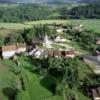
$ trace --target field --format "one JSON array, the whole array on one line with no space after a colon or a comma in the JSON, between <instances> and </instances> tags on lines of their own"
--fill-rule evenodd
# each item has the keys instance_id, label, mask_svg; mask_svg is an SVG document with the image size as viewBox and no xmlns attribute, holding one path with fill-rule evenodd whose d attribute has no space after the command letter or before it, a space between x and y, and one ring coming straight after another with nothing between
<instances>
[{"instance_id":1,"label":"field","mask_svg":"<svg viewBox=\"0 0 100 100\"><path fill-rule=\"evenodd\" d=\"M18 6L20 4L11 4L7 3L9 4L5 3L0 3L0 8L12 8Z\"/></svg>"},{"instance_id":2,"label":"field","mask_svg":"<svg viewBox=\"0 0 100 100\"><path fill-rule=\"evenodd\" d=\"M0 35L5 36L7 34L14 33L14 31L19 30L23 30L25 28L30 28L34 25L43 24L50 24L54 23L61 24L59 23L66 24L71 24L69 23L75 24L79 23L83 24L84 28L86 29L90 29L94 30L94 31L99 33L100 31L100 20L93 19L95 20L49 20L35 21L19 23L0 23ZM51 81L47 79L44 79L42 82L40 79L35 73L25 72L27 77L26 78L27 91L29 92L29 95L32 95L33 99L38 100L62 100L62 98L57 96L53 96L51 91L49 90L49 86ZM10 69L14 63L12 61L8 60L0 60L0 100L8 100L7 96L10 93L6 92L9 88L10 90L13 82L11 81L12 79L15 80L15 76L10 70ZM81 77L79 78L82 79L86 77L86 75L85 73L90 73L89 69L85 68L82 68L80 64L80 73L79 73ZM85 98L85 96L80 93L76 92L78 93L77 95L84 100L90 100L87 98ZM57 47L58 49L58 45L54 45ZM20 96L20 94L18 98L22 98ZM18 100L22 100L21 99L18 99ZM23 100L24 100L26 99L22 99ZM82 98L83 96L84 98ZM82 69L84 70L81 70Z\"/></svg>"},{"instance_id":3,"label":"field","mask_svg":"<svg viewBox=\"0 0 100 100\"><path fill-rule=\"evenodd\" d=\"M48 20L34 21L29 22L17 23L0 23L0 28L3 29L13 29L18 30L26 28L30 28L34 25L43 24L50 24L54 23L61 24L59 23L66 24L71 24L69 23L76 24L80 24L78 23L83 24L84 28L87 29L91 29L95 31L96 32L100 32L100 20L98 19L93 19L95 20L91 19L87 19L85 20Z\"/></svg>"},{"instance_id":4,"label":"field","mask_svg":"<svg viewBox=\"0 0 100 100\"><path fill-rule=\"evenodd\" d=\"M44 78L42 81L37 74L29 72L30 71L26 70L24 72L25 78L24 76L24 81L26 81L25 84L27 92L26 93L27 94L29 95L29 99L31 96L31 99L28 100L34 100L32 99L37 100L63 100L62 97L58 96L53 96L52 92L49 89L49 87L52 81L51 81L49 77L48 78ZM12 94L14 83L15 85L17 81L18 83L17 76L15 76L11 70L12 67L15 66L14 62L10 60L0 60L0 100L12 100L7 97L10 97ZM18 95L16 100L26 100L28 99L24 97L27 97L25 96L25 91L22 92L18 94L20 95Z\"/></svg>"},{"instance_id":5,"label":"field","mask_svg":"<svg viewBox=\"0 0 100 100\"><path fill-rule=\"evenodd\" d=\"M34 100L53 100L54 99L54 100L63 100L61 97L58 96L53 96L52 92L50 91L50 85L52 84L52 80L50 79L50 77L47 78L47 77L43 79L40 79L39 76L37 76L36 74L28 72L27 70L24 70L24 75L26 76L24 77L25 86L27 91L28 91L26 92L28 96L30 98L29 100L33 100L34 99ZM20 94L19 97L18 97L19 99L18 100L20 100L21 99L21 100L25 100L25 99L23 99L25 97L25 95L21 95L21 97L20 97ZM22 99L21 98L22 97ZM27 99L26 100L27 100Z\"/></svg>"},{"instance_id":6,"label":"field","mask_svg":"<svg viewBox=\"0 0 100 100\"><path fill-rule=\"evenodd\" d=\"M23 69L23 74L25 85L26 88L24 88L28 91L23 91L18 93L20 94L18 95L16 100L34 100L32 99L37 100L62 100L64 99L60 96L55 95L57 96L55 96L52 94L50 86L52 85L53 81L51 77L49 76L44 78L40 78L40 76L38 74L30 72L29 71L25 69L24 71ZM14 84L15 80L17 80L18 81L16 76L11 72L12 65L15 66L13 61L9 60L0 60L0 100L9 100L8 98L10 90L11 91L12 91ZM83 68L81 65L81 62L80 64L80 69L79 67L80 72L81 73L79 73L81 77L79 78L82 79L84 78L88 76L85 75L91 73L91 71L86 67ZM86 97L81 93L79 93L79 92L75 90L74 92L75 92L77 96L78 94L79 100L80 100L81 97L81 100L90 100L90 99ZM31 96L31 99L26 98L28 97L30 98ZM26 61L25 65L27 63ZM82 69L84 70L81 70Z\"/></svg>"},{"instance_id":7,"label":"field","mask_svg":"<svg viewBox=\"0 0 100 100\"><path fill-rule=\"evenodd\" d=\"M9 93L6 91L9 90L7 89L12 90L10 89L13 83L12 80L15 80L14 74L10 71L11 65L13 65L13 62L11 61L6 60L4 61L0 60L0 100L8 100Z\"/></svg>"}]
</instances>

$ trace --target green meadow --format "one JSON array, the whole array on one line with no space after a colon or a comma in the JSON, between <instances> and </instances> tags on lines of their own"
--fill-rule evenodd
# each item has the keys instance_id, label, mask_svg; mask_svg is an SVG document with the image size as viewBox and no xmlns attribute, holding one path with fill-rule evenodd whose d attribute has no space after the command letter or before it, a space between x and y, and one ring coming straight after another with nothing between
<instances>
[{"instance_id":1,"label":"green meadow","mask_svg":"<svg viewBox=\"0 0 100 100\"><path fill-rule=\"evenodd\" d=\"M28 22L16 23L0 23L0 28L3 29L11 29L20 30L26 28L30 28L34 25L43 24L54 24L52 23L61 24L83 24L83 27L86 29L94 30L94 31L99 33L100 31L100 20L98 19L86 19L82 20L47 20L33 21Z\"/></svg>"}]
</instances>

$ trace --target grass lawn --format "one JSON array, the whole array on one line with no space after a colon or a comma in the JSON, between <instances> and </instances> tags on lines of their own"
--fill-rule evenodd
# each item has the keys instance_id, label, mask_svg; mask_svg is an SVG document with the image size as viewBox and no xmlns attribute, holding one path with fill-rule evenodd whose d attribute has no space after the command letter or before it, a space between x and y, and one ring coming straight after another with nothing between
<instances>
[{"instance_id":1,"label":"grass lawn","mask_svg":"<svg viewBox=\"0 0 100 100\"><path fill-rule=\"evenodd\" d=\"M37 74L33 72L30 72L30 71L23 68L25 70L22 70L25 88L25 91L22 91L18 93L17 98L16 100L62 100L64 99L60 96L54 96L52 92L52 88L51 87L53 83L54 82L50 76L43 78L42 78ZM10 100L7 98L7 94L5 92L6 90L7 92L10 87L11 87L14 82L10 80L14 80L16 82L17 77L9 70L14 66L15 66L13 62L14 61L8 60L0 60L0 100ZM88 74L92 73L90 69L87 67L86 66L84 63L79 61L80 66L78 70L79 70L79 75L80 80L82 80L87 77ZM80 100L81 97L81 100L89 100L88 98L84 96L81 92L77 91L75 92L79 99ZM28 66L27 61L27 60L24 61L27 63L23 63L27 66ZM84 64L84 68L83 66Z\"/></svg>"},{"instance_id":2,"label":"grass lawn","mask_svg":"<svg viewBox=\"0 0 100 100\"><path fill-rule=\"evenodd\" d=\"M84 28L87 29L92 29L96 31L96 32L100 32L100 20L98 19L93 19L79 20L75 20L71 19L73 20L48 20L36 21L26 22L24 23L28 25L41 24L39 23L43 24L47 24L45 23L50 24L54 23L61 24L59 23L66 24L68 23L69 25L70 23L73 24L77 23L76 24L78 23L83 24Z\"/></svg>"},{"instance_id":3,"label":"grass lawn","mask_svg":"<svg viewBox=\"0 0 100 100\"><path fill-rule=\"evenodd\" d=\"M91 100L91 99L85 96L80 92L79 91L75 91L76 94L79 99L80 100Z\"/></svg>"},{"instance_id":4,"label":"grass lawn","mask_svg":"<svg viewBox=\"0 0 100 100\"><path fill-rule=\"evenodd\" d=\"M4 37L8 35L9 34L16 33L16 31L15 30L7 29L0 29L0 36Z\"/></svg>"},{"instance_id":5,"label":"grass lawn","mask_svg":"<svg viewBox=\"0 0 100 100\"><path fill-rule=\"evenodd\" d=\"M0 3L0 8L11 8L16 7L20 4L15 4L5 3Z\"/></svg>"},{"instance_id":6,"label":"grass lawn","mask_svg":"<svg viewBox=\"0 0 100 100\"><path fill-rule=\"evenodd\" d=\"M50 77L46 78L45 77L42 81L40 78L37 74L29 72L30 71L26 70L24 72L24 80L26 84L25 83L26 89L28 91L24 91L20 93L19 92L18 98L15 100L63 100L62 97L58 96L53 96L53 95L50 89L50 85L52 84L52 80L51 82ZM14 81L15 81L16 83L17 76L15 76L10 70L12 69L10 68L14 66L14 65L13 61L9 60L0 60L0 100L9 100L8 97L8 95L7 94L11 86L13 85ZM29 99L27 99L27 94L29 97ZM15 80L13 81L11 80Z\"/></svg>"},{"instance_id":7,"label":"grass lawn","mask_svg":"<svg viewBox=\"0 0 100 100\"><path fill-rule=\"evenodd\" d=\"M75 20L71 19L73 20L46 20L34 21L19 23L0 23L0 28L14 29L18 30L26 28L30 28L34 25L43 24L50 24L54 23L61 24L59 23L66 24L70 24L70 23L74 24L77 23L75 24L79 23L83 24L84 28L87 29L92 29L97 32L100 32L100 20L98 19L89 19L79 20Z\"/></svg>"},{"instance_id":8,"label":"grass lawn","mask_svg":"<svg viewBox=\"0 0 100 100\"><path fill-rule=\"evenodd\" d=\"M0 28L3 29L11 29L18 30L26 28L29 28L33 26L31 25L26 25L22 23L0 23Z\"/></svg>"},{"instance_id":9,"label":"grass lawn","mask_svg":"<svg viewBox=\"0 0 100 100\"><path fill-rule=\"evenodd\" d=\"M10 73L9 69L12 65L13 67L13 62L8 60L2 61L0 59L0 100L8 100L6 92L8 87L9 88L11 85L12 84L13 84L11 80L13 80L14 79L15 81L15 76L14 75L11 71Z\"/></svg>"},{"instance_id":10,"label":"grass lawn","mask_svg":"<svg viewBox=\"0 0 100 100\"><path fill-rule=\"evenodd\" d=\"M47 77L41 80L39 77L38 75L37 77L37 75L26 70L25 69L23 74L25 86L26 88L27 98L29 98L29 100L63 100L61 97L57 96L53 96L53 95L50 89L51 87L50 86L52 83L52 81L49 76L47 79ZM24 98L25 94L21 94L23 95L20 95L20 97L18 95L18 98L21 98L21 97ZM22 100L24 100L24 99L20 99ZM21 100L19 99L17 99L19 100Z\"/></svg>"}]
</instances>

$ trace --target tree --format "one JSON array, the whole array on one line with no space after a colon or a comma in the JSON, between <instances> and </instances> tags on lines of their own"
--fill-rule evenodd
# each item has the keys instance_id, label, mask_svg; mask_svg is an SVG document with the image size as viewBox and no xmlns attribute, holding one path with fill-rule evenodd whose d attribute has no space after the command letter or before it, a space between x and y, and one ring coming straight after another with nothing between
<instances>
[{"instance_id":1,"label":"tree","mask_svg":"<svg viewBox=\"0 0 100 100\"><path fill-rule=\"evenodd\" d=\"M5 39L4 43L6 44L10 44L19 43L17 42L22 43L24 42L24 40L21 34L17 33L12 33L14 34L9 34Z\"/></svg>"},{"instance_id":2,"label":"tree","mask_svg":"<svg viewBox=\"0 0 100 100\"><path fill-rule=\"evenodd\" d=\"M4 45L4 37L2 36L0 36L0 46Z\"/></svg>"}]
</instances>

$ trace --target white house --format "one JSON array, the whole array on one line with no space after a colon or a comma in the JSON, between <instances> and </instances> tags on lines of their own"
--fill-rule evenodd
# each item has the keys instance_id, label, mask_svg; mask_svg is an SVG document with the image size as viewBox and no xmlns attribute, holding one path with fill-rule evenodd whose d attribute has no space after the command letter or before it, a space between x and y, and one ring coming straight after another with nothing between
<instances>
[{"instance_id":1,"label":"white house","mask_svg":"<svg viewBox=\"0 0 100 100\"><path fill-rule=\"evenodd\" d=\"M58 33L62 33L64 31L62 30L64 29L60 28L55 31Z\"/></svg>"},{"instance_id":2,"label":"white house","mask_svg":"<svg viewBox=\"0 0 100 100\"><path fill-rule=\"evenodd\" d=\"M54 41L57 42L66 42L66 39L59 35L57 36L56 37Z\"/></svg>"},{"instance_id":3,"label":"white house","mask_svg":"<svg viewBox=\"0 0 100 100\"><path fill-rule=\"evenodd\" d=\"M18 43L14 45L10 45L2 46L2 56L5 60L6 59L13 57L16 53L21 53L26 51L26 45L22 43Z\"/></svg>"},{"instance_id":4,"label":"white house","mask_svg":"<svg viewBox=\"0 0 100 100\"><path fill-rule=\"evenodd\" d=\"M40 58L44 51L45 50L37 50L34 55L36 58Z\"/></svg>"},{"instance_id":5,"label":"white house","mask_svg":"<svg viewBox=\"0 0 100 100\"><path fill-rule=\"evenodd\" d=\"M16 44L17 48L17 53L22 53L26 51L26 44L24 43L18 43Z\"/></svg>"},{"instance_id":6,"label":"white house","mask_svg":"<svg viewBox=\"0 0 100 100\"><path fill-rule=\"evenodd\" d=\"M38 49L34 49L29 52L29 56L35 55L34 54L37 50Z\"/></svg>"},{"instance_id":7,"label":"white house","mask_svg":"<svg viewBox=\"0 0 100 100\"><path fill-rule=\"evenodd\" d=\"M17 49L16 45L11 45L9 46L2 46L2 57L5 59L7 59L14 56L17 51Z\"/></svg>"}]
</instances>

